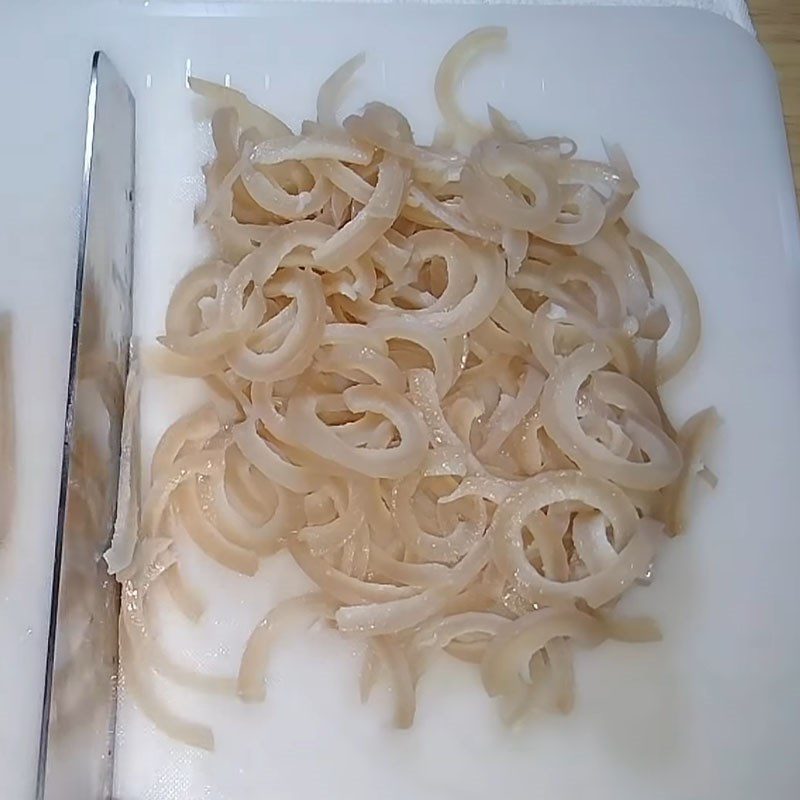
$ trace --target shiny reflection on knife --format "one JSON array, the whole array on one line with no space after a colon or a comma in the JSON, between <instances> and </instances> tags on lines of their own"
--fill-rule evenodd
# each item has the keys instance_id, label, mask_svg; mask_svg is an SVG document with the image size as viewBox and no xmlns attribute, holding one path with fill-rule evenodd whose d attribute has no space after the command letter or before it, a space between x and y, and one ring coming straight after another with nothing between
<instances>
[{"instance_id":1,"label":"shiny reflection on knife","mask_svg":"<svg viewBox=\"0 0 800 800\"><path fill-rule=\"evenodd\" d=\"M116 506L121 426L131 330L131 294L133 265L135 104L129 89L106 55L97 51L92 61L83 180L80 230L59 505L36 792L36 800L101 800L111 796L113 779L113 734L115 722L119 593L116 582L107 575L101 556L111 537Z\"/></svg>"}]
</instances>

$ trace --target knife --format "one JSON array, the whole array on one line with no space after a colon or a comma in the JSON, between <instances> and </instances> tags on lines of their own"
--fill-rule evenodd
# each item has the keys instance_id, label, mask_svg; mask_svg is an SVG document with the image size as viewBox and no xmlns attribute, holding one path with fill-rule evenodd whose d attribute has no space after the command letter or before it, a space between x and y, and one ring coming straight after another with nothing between
<instances>
[{"instance_id":1,"label":"knife","mask_svg":"<svg viewBox=\"0 0 800 800\"><path fill-rule=\"evenodd\" d=\"M110 540L115 516L120 457L120 440L132 321L135 148L135 102L127 85L105 53L96 52L92 60L83 173L79 242L61 476L36 787L36 800L104 800L112 795L118 659L119 590L117 582L107 574L101 557Z\"/></svg>"}]
</instances>

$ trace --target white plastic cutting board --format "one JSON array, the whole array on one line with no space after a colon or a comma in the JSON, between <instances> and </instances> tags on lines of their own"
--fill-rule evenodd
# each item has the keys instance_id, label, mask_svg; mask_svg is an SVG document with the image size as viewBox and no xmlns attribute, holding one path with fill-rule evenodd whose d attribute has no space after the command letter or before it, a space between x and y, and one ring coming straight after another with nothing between
<instances>
[{"instance_id":1,"label":"white plastic cutting board","mask_svg":"<svg viewBox=\"0 0 800 800\"><path fill-rule=\"evenodd\" d=\"M721 479L716 493L702 493L689 535L664 549L653 585L628 598L632 608L659 617L666 639L661 645L609 645L580 656L577 710L568 718L544 718L512 733L502 728L474 673L445 660L420 685L418 722L410 732L396 732L389 727L390 697L380 694L364 709L357 702L358 657L328 633L317 631L285 641L271 662L268 703L255 707L170 694L176 708L216 725L217 753L188 752L163 738L124 700L118 749L118 800L370 799L527 798L531 797L660 800L795 798L800 780L799 589L800 540L795 521L798 452L800 249L795 202L774 74L763 52L748 33L716 16L678 10L558 8L280 5L229 9L230 15L202 19L203 4L184 6L175 18L162 6L39 11L34 3L8 10L0 27L0 277L0 305L16 312L21 505L12 542L0 563L0 798L26 800L32 796L70 318L86 88L91 50L103 46L128 79L138 103L137 329L146 341L159 332L169 290L202 250L190 225L202 158L184 80L186 72L232 83L295 124L313 111L316 88L333 68L360 49L369 56L347 108L375 98L399 105L422 137L430 135L436 116L430 87L438 58L457 37L480 24L508 24L510 51L486 60L464 86L464 102L477 114L489 100L536 135L565 134L577 139L582 152L600 155L600 136L623 143L642 187L632 210L634 220L682 259L697 287L704 311L705 337L691 368L669 390L670 407L678 418L714 402L725 421L712 461ZM248 628L275 599L290 593L284 561L269 562L254 580L222 576L189 547L190 565L211 599L205 647L193 650L197 665L219 672L234 670ZM164 427L175 385L149 385L144 399L150 440ZM191 635L175 630L177 651L194 647Z\"/></svg>"}]
</instances>

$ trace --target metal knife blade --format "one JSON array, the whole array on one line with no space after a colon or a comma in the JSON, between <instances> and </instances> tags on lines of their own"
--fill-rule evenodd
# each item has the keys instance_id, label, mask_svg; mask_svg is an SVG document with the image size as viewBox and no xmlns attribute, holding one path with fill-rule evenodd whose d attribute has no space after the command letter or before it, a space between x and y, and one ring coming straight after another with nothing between
<instances>
[{"instance_id":1,"label":"metal knife blade","mask_svg":"<svg viewBox=\"0 0 800 800\"><path fill-rule=\"evenodd\" d=\"M111 796L113 779L113 740L116 710L119 593L117 582L108 576L101 557L111 537L116 506L121 430L132 321L131 300L133 265L135 138L135 103L129 88L106 55L96 51L92 61L83 174L79 244L55 554L36 791L36 800L103 800Z\"/></svg>"}]
</instances>

